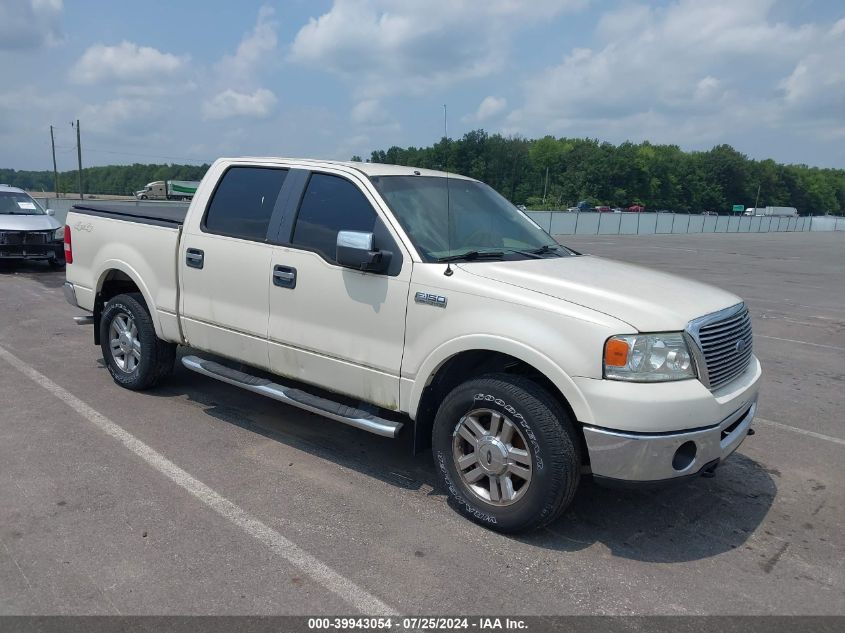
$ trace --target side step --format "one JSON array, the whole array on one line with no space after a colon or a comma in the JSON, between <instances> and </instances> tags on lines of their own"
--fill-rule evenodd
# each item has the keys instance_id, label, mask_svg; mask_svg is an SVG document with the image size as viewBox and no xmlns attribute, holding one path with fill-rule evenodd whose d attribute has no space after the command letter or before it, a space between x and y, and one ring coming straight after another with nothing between
<instances>
[{"instance_id":1,"label":"side step","mask_svg":"<svg viewBox=\"0 0 845 633\"><path fill-rule=\"evenodd\" d=\"M186 356L182 358L183 365L188 369L221 381L308 411L384 437L395 438L403 426L401 422L397 422L384 419L362 410L348 406L292 388L288 387L236 370L224 366L218 363L193 356Z\"/></svg>"}]
</instances>

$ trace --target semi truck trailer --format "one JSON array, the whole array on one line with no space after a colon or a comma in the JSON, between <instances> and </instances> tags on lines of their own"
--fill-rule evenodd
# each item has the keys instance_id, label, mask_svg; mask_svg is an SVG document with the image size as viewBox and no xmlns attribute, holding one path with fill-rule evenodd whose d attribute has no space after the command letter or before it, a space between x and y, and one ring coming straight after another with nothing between
<instances>
[{"instance_id":1,"label":"semi truck trailer","mask_svg":"<svg viewBox=\"0 0 845 633\"><path fill-rule=\"evenodd\" d=\"M174 200L187 201L192 199L195 194L200 182L195 181L165 180L163 181L156 181L148 183L144 188L135 193L136 198L142 200Z\"/></svg>"}]
</instances>

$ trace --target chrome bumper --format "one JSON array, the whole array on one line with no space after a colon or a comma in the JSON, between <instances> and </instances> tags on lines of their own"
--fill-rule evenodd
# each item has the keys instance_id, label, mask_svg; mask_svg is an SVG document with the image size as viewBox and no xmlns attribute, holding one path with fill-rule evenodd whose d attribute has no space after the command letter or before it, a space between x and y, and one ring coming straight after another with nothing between
<instances>
[{"instance_id":1,"label":"chrome bumper","mask_svg":"<svg viewBox=\"0 0 845 633\"><path fill-rule=\"evenodd\" d=\"M628 482L657 482L695 475L703 470L713 468L737 449L748 434L757 406L756 398L716 425L688 431L654 434L643 434L615 431L598 427L584 426L584 432L593 475L598 478Z\"/></svg>"},{"instance_id":2,"label":"chrome bumper","mask_svg":"<svg viewBox=\"0 0 845 633\"><path fill-rule=\"evenodd\" d=\"M75 290L74 285L70 282L65 281L63 287L63 293L65 298L68 303L74 307L79 307L77 302Z\"/></svg>"}]
</instances>

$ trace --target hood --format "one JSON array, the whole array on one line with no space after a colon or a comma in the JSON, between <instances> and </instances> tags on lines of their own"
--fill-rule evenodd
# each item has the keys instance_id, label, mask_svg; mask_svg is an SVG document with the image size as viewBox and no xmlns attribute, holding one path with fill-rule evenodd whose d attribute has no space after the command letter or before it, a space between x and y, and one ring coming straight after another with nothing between
<instances>
[{"instance_id":1,"label":"hood","mask_svg":"<svg viewBox=\"0 0 845 633\"><path fill-rule=\"evenodd\" d=\"M593 256L583 255L518 261L460 263L460 268L468 273L546 295L604 313L627 323L640 332L680 331L693 319L740 303L742 299L733 294L712 286L648 268Z\"/></svg>"},{"instance_id":2,"label":"hood","mask_svg":"<svg viewBox=\"0 0 845 633\"><path fill-rule=\"evenodd\" d=\"M54 217L43 214L22 215L18 214L0 214L0 231L37 231L54 230L63 226Z\"/></svg>"}]
</instances>

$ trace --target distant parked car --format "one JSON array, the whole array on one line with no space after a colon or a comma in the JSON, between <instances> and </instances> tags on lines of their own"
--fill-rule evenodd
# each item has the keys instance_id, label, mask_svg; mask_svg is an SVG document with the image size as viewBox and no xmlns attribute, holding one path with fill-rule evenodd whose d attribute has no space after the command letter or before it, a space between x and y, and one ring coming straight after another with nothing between
<instances>
[{"instance_id":1,"label":"distant parked car","mask_svg":"<svg viewBox=\"0 0 845 633\"><path fill-rule=\"evenodd\" d=\"M635 204L633 204L627 208L628 213L629 212L643 212L645 211L645 207L641 205Z\"/></svg>"},{"instance_id":2,"label":"distant parked car","mask_svg":"<svg viewBox=\"0 0 845 633\"><path fill-rule=\"evenodd\" d=\"M701 215L708 216L718 216L718 213L715 211L703 211L702 210Z\"/></svg>"},{"instance_id":3,"label":"distant parked car","mask_svg":"<svg viewBox=\"0 0 845 633\"><path fill-rule=\"evenodd\" d=\"M576 206L577 207L570 207L565 210L568 212L579 212L580 210L580 208Z\"/></svg>"},{"instance_id":4,"label":"distant parked car","mask_svg":"<svg viewBox=\"0 0 845 633\"><path fill-rule=\"evenodd\" d=\"M0 185L0 260L8 259L23 260L38 260L45 261L53 267L64 266L63 226L53 217L53 211L49 209L45 210L27 193L20 189L6 185Z\"/></svg>"},{"instance_id":5,"label":"distant parked car","mask_svg":"<svg viewBox=\"0 0 845 633\"><path fill-rule=\"evenodd\" d=\"M608 206L597 206L594 208L596 212L603 213L608 213L612 212L612 209Z\"/></svg>"}]
</instances>

